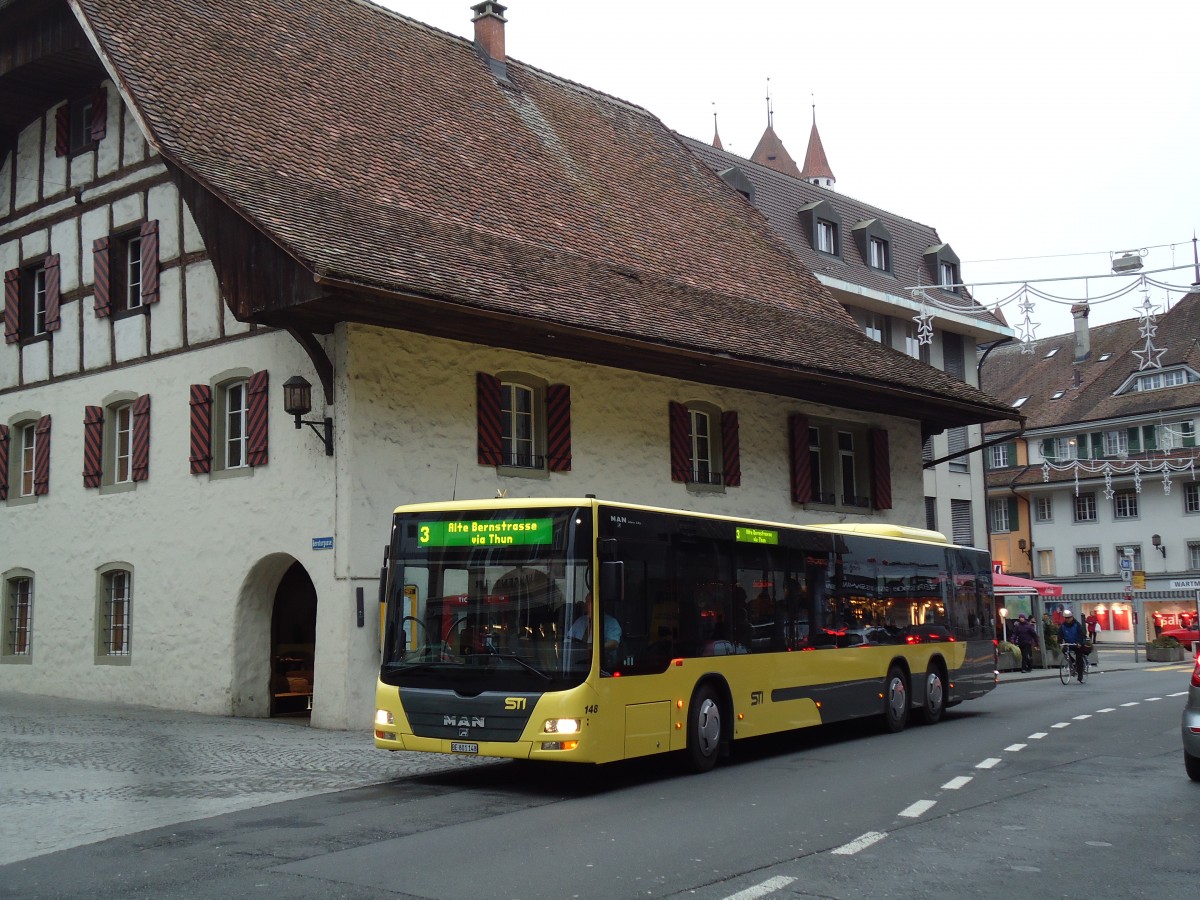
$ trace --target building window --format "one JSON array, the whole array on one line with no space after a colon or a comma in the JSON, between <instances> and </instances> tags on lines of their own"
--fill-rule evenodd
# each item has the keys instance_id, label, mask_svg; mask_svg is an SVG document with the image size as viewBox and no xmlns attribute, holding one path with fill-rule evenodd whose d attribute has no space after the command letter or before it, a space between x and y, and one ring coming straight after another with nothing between
<instances>
[{"instance_id":1,"label":"building window","mask_svg":"<svg viewBox=\"0 0 1200 900\"><path fill-rule=\"evenodd\" d=\"M1078 523L1096 521L1097 515L1096 496L1094 492L1088 492L1077 495L1074 500L1074 521Z\"/></svg>"},{"instance_id":2,"label":"building window","mask_svg":"<svg viewBox=\"0 0 1200 900\"><path fill-rule=\"evenodd\" d=\"M133 417L132 404L123 404L113 411L113 483L126 483L132 481L132 449Z\"/></svg>"},{"instance_id":3,"label":"building window","mask_svg":"<svg viewBox=\"0 0 1200 900\"><path fill-rule=\"evenodd\" d=\"M887 345L891 344L891 334L890 321L888 317L879 313L865 312L863 318L863 333L872 340Z\"/></svg>"},{"instance_id":4,"label":"building window","mask_svg":"<svg viewBox=\"0 0 1200 900\"><path fill-rule=\"evenodd\" d=\"M1195 424L1193 420L1184 421L1157 426L1157 445L1159 449L1164 450L1191 448L1196 446L1195 431Z\"/></svg>"},{"instance_id":5,"label":"building window","mask_svg":"<svg viewBox=\"0 0 1200 900\"><path fill-rule=\"evenodd\" d=\"M1070 461L1076 459L1078 455L1077 439L1073 437L1060 437L1052 439L1046 447L1050 453L1050 458L1059 461Z\"/></svg>"},{"instance_id":6,"label":"building window","mask_svg":"<svg viewBox=\"0 0 1200 900\"><path fill-rule=\"evenodd\" d=\"M1104 432L1104 454L1111 457L1124 456L1128 454L1128 432L1125 430L1113 430Z\"/></svg>"},{"instance_id":7,"label":"building window","mask_svg":"<svg viewBox=\"0 0 1200 900\"><path fill-rule=\"evenodd\" d=\"M14 570L6 574L4 585L3 608L4 633L0 656L12 661L28 661L31 656L32 620L33 606L33 574L23 570Z\"/></svg>"},{"instance_id":8,"label":"building window","mask_svg":"<svg viewBox=\"0 0 1200 900\"><path fill-rule=\"evenodd\" d=\"M45 339L60 327L60 282L59 255L45 256L35 264L4 272L4 324L5 342L10 344Z\"/></svg>"},{"instance_id":9,"label":"building window","mask_svg":"<svg viewBox=\"0 0 1200 900\"><path fill-rule=\"evenodd\" d=\"M925 504L925 526L928 530L937 531L937 504L936 497L931 497L927 496L924 498Z\"/></svg>"},{"instance_id":10,"label":"building window","mask_svg":"<svg viewBox=\"0 0 1200 900\"><path fill-rule=\"evenodd\" d=\"M738 414L733 411L723 411L712 404L700 401L684 403L669 403L669 427L671 480L702 488L716 488L741 485Z\"/></svg>"},{"instance_id":11,"label":"building window","mask_svg":"<svg viewBox=\"0 0 1200 900\"><path fill-rule=\"evenodd\" d=\"M223 403L223 416L224 432L221 444L223 451L223 468L228 469L240 468L247 465L247 424L248 402L248 380L239 380L223 386L221 396Z\"/></svg>"},{"instance_id":12,"label":"building window","mask_svg":"<svg viewBox=\"0 0 1200 900\"><path fill-rule=\"evenodd\" d=\"M843 431L839 431L837 437L838 445L839 478L841 490L841 504L845 506L858 507L869 507L869 498L858 494L857 479L857 460L853 433Z\"/></svg>"},{"instance_id":13,"label":"building window","mask_svg":"<svg viewBox=\"0 0 1200 900\"><path fill-rule=\"evenodd\" d=\"M562 384L549 384L531 375L516 372L495 374L478 372L476 376L477 411L477 457L479 464L504 468L503 474L544 477L547 472L568 472L571 466L570 387Z\"/></svg>"},{"instance_id":14,"label":"building window","mask_svg":"<svg viewBox=\"0 0 1200 900\"><path fill-rule=\"evenodd\" d=\"M952 531L952 540L954 544L965 546L974 546L972 507L970 500L951 499Z\"/></svg>"},{"instance_id":15,"label":"building window","mask_svg":"<svg viewBox=\"0 0 1200 900\"><path fill-rule=\"evenodd\" d=\"M109 400L107 406L85 406L83 480L85 489L109 486L131 486L148 478L149 456L150 396L125 394Z\"/></svg>"},{"instance_id":16,"label":"building window","mask_svg":"<svg viewBox=\"0 0 1200 900\"><path fill-rule=\"evenodd\" d=\"M1022 396L1016 400L1012 403L1013 408L1019 408L1023 406L1028 400L1028 396Z\"/></svg>"},{"instance_id":17,"label":"building window","mask_svg":"<svg viewBox=\"0 0 1200 900\"><path fill-rule=\"evenodd\" d=\"M1037 561L1038 569L1036 574L1043 577L1051 576L1055 576L1055 568L1054 551L1050 549L1037 551Z\"/></svg>"},{"instance_id":18,"label":"building window","mask_svg":"<svg viewBox=\"0 0 1200 900\"><path fill-rule=\"evenodd\" d=\"M920 359L922 347L917 330L916 324L910 321L905 323L904 346L905 354L915 359Z\"/></svg>"},{"instance_id":19,"label":"building window","mask_svg":"<svg viewBox=\"0 0 1200 900\"><path fill-rule=\"evenodd\" d=\"M926 463L931 462L934 458L934 454L933 437L931 436L925 439L922 446L922 461Z\"/></svg>"},{"instance_id":20,"label":"building window","mask_svg":"<svg viewBox=\"0 0 1200 900\"><path fill-rule=\"evenodd\" d=\"M1119 519L1129 519L1138 517L1138 500L1136 492L1132 491L1123 491L1115 494L1113 498L1113 510L1114 518Z\"/></svg>"},{"instance_id":21,"label":"building window","mask_svg":"<svg viewBox=\"0 0 1200 900\"><path fill-rule=\"evenodd\" d=\"M1053 520L1053 498L1048 496L1040 496L1036 498L1035 508L1037 521L1042 522L1049 522Z\"/></svg>"},{"instance_id":22,"label":"building window","mask_svg":"<svg viewBox=\"0 0 1200 900\"><path fill-rule=\"evenodd\" d=\"M1188 562L1188 567L1192 570L1200 570L1200 542L1194 541L1187 542Z\"/></svg>"},{"instance_id":23,"label":"building window","mask_svg":"<svg viewBox=\"0 0 1200 900\"><path fill-rule=\"evenodd\" d=\"M837 256L840 252L838 228L835 222L822 219L818 219L816 223L816 249L824 253Z\"/></svg>"},{"instance_id":24,"label":"building window","mask_svg":"<svg viewBox=\"0 0 1200 900\"><path fill-rule=\"evenodd\" d=\"M885 272L890 271L891 266L890 251L888 242L876 237L869 237L869 265L873 268Z\"/></svg>"},{"instance_id":25,"label":"building window","mask_svg":"<svg viewBox=\"0 0 1200 900\"><path fill-rule=\"evenodd\" d=\"M113 264L111 285L112 313L118 315L123 312L131 312L144 308L142 276L142 238L139 231L113 238L110 251Z\"/></svg>"},{"instance_id":26,"label":"building window","mask_svg":"<svg viewBox=\"0 0 1200 900\"><path fill-rule=\"evenodd\" d=\"M115 564L104 568L100 571L97 625L97 662L128 661L131 651L132 570L123 564Z\"/></svg>"},{"instance_id":27,"label":"building window","mask_svg":"<svg viewBox=\"0 0 1200 900\"><path fill-rule=\"evenodd\" d=\"M997 498L989 501L989 510L990 528L993 533L1006 533L1011 531L1013 522L1010 516L1014 502L1011 498Z\"/></svg>"},{"instance_id":28,"label":"building window","mask_svg":"<svg viewBox=\"0 0 1200 900\"><path fill-rule=\"evenodd\" d=\"M1120 560L1128 558L1132 559L1134 570L1143 570L1143 563L1141 545L1128 544L1126 545L1117 545L1116 548L1117 567L1119 568Z\"/></svg>"},{"instance_id":29,"label":"building window","mask_svg":"<svg viewBox=\"0 0 1200 900\"><path fill-rule=\"evenodd\" d=\"M1015 446L1010 443L999 444L994 445L988 449L988 464L990 469L1003 469L1014 465L1014 454Z\"/></svg>"},{"instance_id":30,"label":"building window","mask_svg":"<svg viewBox=\"0 0 1200 900\"><path fill-rule=\"evenodd\" d=\"M957 264L944 261L939 264L939 285L946 290L956 291L959 281Z\"/></svg>"},{"instance_id":31,"label":"building window","mask_svg":"<svg viewBox=\"0 0 1200 900\"><path fill-rule=\"evenodd\" d=\"M1200 482L1191 482L1185 486L1184 497L1185 512L1191 514L1196 513L1200 513Z\"/></svg>"},{"instance_id":32,"label":"building window","mask_svg":"<svg viewBox=\"0 0 1200 900\"><path fill-rule=\"evenodd\" d=\"M968 444L968 432L966 427L954 427L947 430L948 448L948 454L960 454L948 461L948 467L950 471L955 472L965 473L970 471L969 455L965 454Z\"/></svg>"},{"instance_id":33,"label":"building window","mask_svg":"<svg viewBox=\"0 0 1200 900\"><path fill-rule=\"evenodd\" d=\"M1099 548L1094 547L1076 549L1076 570L1078 575L1095 575L1100 573L1100 563Z\"/></svg>"},{"instance_id":34,"label":"building window","mask_svg":"<svg viewBox=\"0 0 1200 900\"><path fill-rule=\"evenodd\" d=\"M37 497L49 492L51 417L47 415L34 419L21 419L10 426L0 425L0 500L6 500L9 504L31 502Z\"/></svg>"},{"instance_id":35,"label":"building window","mask_svg":"<svg viewBox=\"0 0 1200 900\"><path fill-rule=\"evenodd\" d=\"M1181 368L1139 376L1135 383L1134 390L1139 391L1149 391L1187 384L1189 380L1188 373Z\"/></svg>"},{"instance_id":36,"label":"building window","mask_svg":"<svg viewBox=\"0 0 1200 900\"><path fill-rule=\"evenodd\" d=\"M1060 399L1065 395L1065 391L1061 390L1058 390L1051 395L1050 400L1056 400Z\"/></svg>"},{"instance_id":37,"label":"building window","mask_svg":"<svg viewBox=\"0 0 1200 900\"><path fill-rule=\"evenodd\" d=\"M823 491L823 476L822 472L823 464L821 445L821 428L809 426L808 431L808 449L810 465L811 502L822 504L833 505L836 501L834 496Z\"/></svg>"}]
</instances>

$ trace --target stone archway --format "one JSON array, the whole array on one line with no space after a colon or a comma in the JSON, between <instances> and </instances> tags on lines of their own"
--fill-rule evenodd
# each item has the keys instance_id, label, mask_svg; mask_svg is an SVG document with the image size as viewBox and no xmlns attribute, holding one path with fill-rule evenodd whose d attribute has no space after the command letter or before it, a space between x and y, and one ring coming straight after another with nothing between
<instances>
[{"instance_id":1,"label":"stone archway","mask_svg":"<svg viewBox=\"0 0 1200 900\"><path fill-rule=\"evenodd\" d=\"M271 712L273 716L298 714L307 715L311 712L316 641L317 596L313 582L302 564L296 561L284 573L275 592L271 618Z\"/></svg>"},{"instance_id":2,"label":"stone archway","mask_svg":"<svg viewBox=\"0 0 1200 900\"><path fill-rule=\"evenodd\" d=\"M234 716L269 717L273 712L273 659L277 636L274 625L277 609L282 605L285 610L280 619L283 638L304 637L307 632L298 623L303 621L305 612L311 616L311 634L315 636L316 594L311 580L301 564L291 554L279 553L266 556L251 567L240 589L234 620L231 711ZM289 603L288 598L302 597L299 603ZM305 671L296 667L289 671ZM298 693L288 690L280 693Z\"/></svg>"}]
</instances>

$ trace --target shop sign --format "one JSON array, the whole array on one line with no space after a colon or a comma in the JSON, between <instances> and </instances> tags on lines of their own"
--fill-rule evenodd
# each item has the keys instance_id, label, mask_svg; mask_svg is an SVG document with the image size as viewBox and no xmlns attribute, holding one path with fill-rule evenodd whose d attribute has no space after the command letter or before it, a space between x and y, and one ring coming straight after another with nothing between
<instances>
[{"instance_id":1,"label":"shop sign","mask_svg":"<svg viewBox=\"0 0 1200 900\"><path fill-rule=\"evenodd\" d=\"M1200 578L1193 578L1191 579L1175 579L1170 582L1170 589L1175 590L1200 590Z\"/></svg>"}]
</instances>

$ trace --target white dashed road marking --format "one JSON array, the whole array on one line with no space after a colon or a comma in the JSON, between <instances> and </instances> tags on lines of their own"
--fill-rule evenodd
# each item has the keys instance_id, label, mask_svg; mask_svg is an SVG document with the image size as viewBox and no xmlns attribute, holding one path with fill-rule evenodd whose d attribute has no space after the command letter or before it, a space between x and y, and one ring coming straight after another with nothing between
<instances>
[{"instance_id":1,"label":"white dashed road marking","mask_svg":"<svg viewBox=\"0 0 1200 900\"><path fill-rule=\"evenodd\" d=\"M1134 701L1121 704L1122 707L1131 707L1139 705L1139 701Z\"/></svg>"},{"instance_id":2,"label":"white dashed road marking","mask_svg":"<svg viewBox=\"0 0 1200 900\"><path fill-rule=\"evenodd\" d=\"M778 876L729 896L724 900L756 900L783 888L789 885L796 880L794 877Z\"/></svg>"},{"instance_id":3,"label":"white dashed road marking","mask_svg":"<svg viewBox=\"0 0 1200 900\"><path fill-rule=\"evenodd\" d=\"M1047 736L1049 734L1046 732L1039 732L1028 735L1028 739L1033 740L1039 740Z\"/></svg>"},{"instance_id":4,"label":"white dashed road marking","mask_svg":"<svg viewBox=\"0 0 1200 900\"><path fill-rule=\"evenodd\" d=\"M853 855L885 838L886 834L878 832L868 832L863 835L848 843L831 851L832 854L839 855Z\"/></svg>"},{"instance_id":5,"label":"white dashed road marking","mask_svg":"<svg viewBox=\"0 0 1200 900\"><path fill-rule=\"evenodd\" d=\"M1055 724L1051 727L1055 729L1059 729L1069 727L1070 723L1068 722L1061 722Z\"/></svg>"},{"instance_id":6,"label":"white dashed road marking","mask_svg":"<svg viewBox=\"0 0 1200 900\"><path fill-rule=\"evenodd\" d=\"M902 817L917 818L936 805L936 801L924 800L919 800L897 814Z\"/></svg>"},{"instance_id":7,"label":"white dashed road marking","mask_svg":"<svg viewBox=\"0 0 1200 900\"><path fill-rule=\"evenodd\" d=\"M1079 721L1085 720L1091 718L1091 714L1084 714L1073 717L1074 720Z\"/></svg>"},{"instance_id":8,"label":"white dashed road marking","mask_svg":"<svg viewBox=\"0 0 1200 900\"><path fill-rule=\"evenodd\" d=\"M958 776L940 787L945 790L956 790L960 789L973 780L973 776Z\"/></svg>"},{"instance_id":9,"label":"white dashed road marking","mask_svg":"<svg viewBox=\"0 0 1200 900\"><path fill-rule=\"evenodd\" d=\"M1026 748L1028 744L1021 743L1017 743L1004 748L1005 752L1018 752Z\"/></svg>"},{"instance_id":10,"label":"white dashed road marking","mask_svg":"<svg viewBox=\"0 0 1200 900\"><path fill-rule=\"evenodd\" d=\"M1002 760L998 758L987 758L976 765L976 768L985 769L990 769L999 764Z\"/></svg>"}]
</instances>

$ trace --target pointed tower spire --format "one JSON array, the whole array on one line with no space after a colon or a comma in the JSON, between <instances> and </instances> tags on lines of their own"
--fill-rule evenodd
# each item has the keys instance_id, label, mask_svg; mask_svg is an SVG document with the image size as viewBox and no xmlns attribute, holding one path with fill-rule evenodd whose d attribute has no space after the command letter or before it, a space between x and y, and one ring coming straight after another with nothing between
<instances>
[{"instance_id":1,"label":"pointed tower spire","mask_svg":"<svg viewBox=\"0 0 1200 900\"><path fill-rule=\"evenodd\" d=\"M773 129L773 112L769 90L769 78L768 80L767 107L767 126L751 158L752 161L793 177L801 177L801 173L795 161L790 155Z\"/></svg>"},{"instance_id":2,"label":"pointed tower spire","mask_svg":"<svg viewBox=\"0 0 1200 900\"><path fill-rule=\"evenodd\" d=\"M812 126L803 169L800 175L803 179L819 186L834 189L836 182L824 150L815 119L815 102L812 108Z\"/></svg>"},{"instance_id":3,"label":"pointed tower spire","mask_svg":"<svg viewBox=\"0 0 1200 900\"><path fill-rule=\"evenodd\" d=\"M714 137L712 142L712 146L717 149L723 149L723 145L720 138L717 123L717 112L715 108L715 101L713 104L714 133Z\"/></svg>"}]
</instances>

